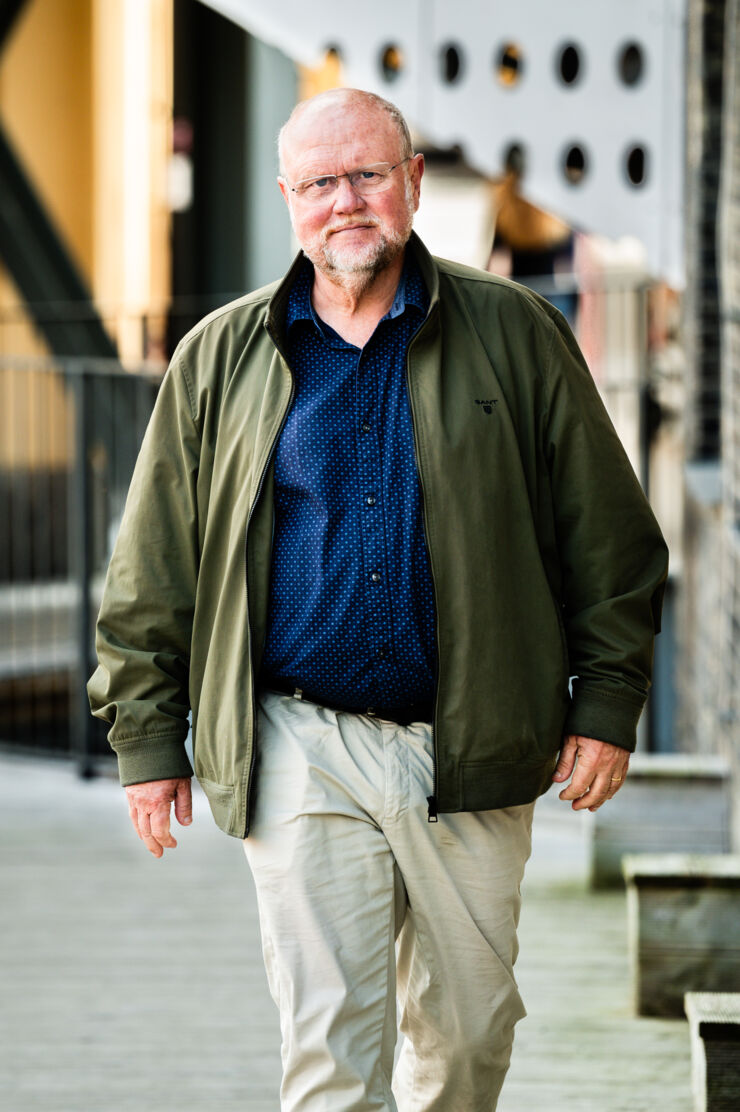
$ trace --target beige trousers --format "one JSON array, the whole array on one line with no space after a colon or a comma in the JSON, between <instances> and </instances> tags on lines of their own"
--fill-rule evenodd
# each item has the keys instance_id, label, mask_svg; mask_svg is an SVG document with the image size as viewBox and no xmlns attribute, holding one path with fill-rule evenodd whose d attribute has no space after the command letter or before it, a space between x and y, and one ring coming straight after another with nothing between
<instances>
[{"instance_id":1,"label":"beige trousers","mask_svg":"<svg viewBox=\"0 0 740 1112\"><path fill-rule=\"evenodd\" d=\"M432 728L423 722L404 727L388 721L334 711L287 696L269 693L262 697L260 712L260 760L254 823L244 846L256 883L265 963L270 989L280 1011L283 1070L281 1109L290 1112L493 1112L509 1062L515 1022L525 1014L513 975L522 874L530 851L533 804L493 811L440 815L437 823L428 822L426 797L433 792ZM398 999L403 1044L393 1076Z\"/></svg>"}]
</instances>

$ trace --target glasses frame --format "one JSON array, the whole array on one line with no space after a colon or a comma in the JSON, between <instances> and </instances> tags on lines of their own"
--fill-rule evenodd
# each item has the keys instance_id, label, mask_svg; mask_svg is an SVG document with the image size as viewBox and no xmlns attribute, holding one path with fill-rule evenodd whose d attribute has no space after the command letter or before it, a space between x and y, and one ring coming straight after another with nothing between
<instances>
[{"instance_id":1,"label":"glasses frame","mask_svg":"<svg viewBox=\"0 0 740 1112\"><path fill-rule=\"evenodd\" d=\"M293 185L286 181L289 189L299 197L304 197L308 191L308 187L314 182L327 178L334 179L336 184L332 190L324 196L320 196L316 200L324 200L334 194L341 178L349 179L359 173L370 170L376 170L381 166L386 167L388 163L377 163L358 167L352 171L339 174L325 174L315 175L309 178L300 180ZM392 172L397 168L415 157L413 154L404 158L397 163L392 165L384 172L383 181L389 178ZM375 192L383 192L383 187L371 191L369 195ZM360 195L364 195L361 190L356 190Z\"/></svg>"}]
</instances>

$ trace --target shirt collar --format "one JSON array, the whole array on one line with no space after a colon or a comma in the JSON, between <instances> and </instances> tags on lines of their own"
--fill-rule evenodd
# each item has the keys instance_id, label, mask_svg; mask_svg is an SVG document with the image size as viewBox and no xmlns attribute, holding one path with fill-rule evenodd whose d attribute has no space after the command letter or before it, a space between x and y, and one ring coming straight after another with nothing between
<instances>
[{"instance_id":1,"label":"shirt collar","mask_svg":"<svg viewBox=\"0 0 740 1112\"><path fill-rule=\"evenodd\" d=\"M422 278L419 266L408 250L405 254L404 264L392 306L383 320L395 320L411 307L423 316L427 313L430 299ZM302 265L289 293L286 317L286 329L290 330L292 326L300 321L312 322L318 330L324 332L326 327L314 311L310 296L313 278L313 266L304 255Z\"/></svg>"}]
</instances>

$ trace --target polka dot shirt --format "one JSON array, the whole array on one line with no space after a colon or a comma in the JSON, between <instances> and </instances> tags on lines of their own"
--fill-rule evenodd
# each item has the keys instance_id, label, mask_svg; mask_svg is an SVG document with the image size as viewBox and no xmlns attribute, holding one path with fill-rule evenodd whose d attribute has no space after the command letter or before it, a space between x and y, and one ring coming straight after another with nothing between
<instances>
[{"instance_id":1,"label":"polka dot shirt","mask_svg":"<svg viewBox=\"0 0 740 1112\"><path fill-rule=\"evenodd\" d=\"M267 637L263 655L262 680L297 686L310 698L361 712L369 707L402 708L433 700L436 674L436 628L433 589L423 526L421 495L415 457L412 422L406 384L406 354L409 342L425 318L429 299L418 270L408 257L393 305L362 350L348 343L315 315L310 297L314 270L308 260L290 292L287 315L288 357L295 381L295 396L275 453L275 519Z\"/></svg>"}]
</instances>

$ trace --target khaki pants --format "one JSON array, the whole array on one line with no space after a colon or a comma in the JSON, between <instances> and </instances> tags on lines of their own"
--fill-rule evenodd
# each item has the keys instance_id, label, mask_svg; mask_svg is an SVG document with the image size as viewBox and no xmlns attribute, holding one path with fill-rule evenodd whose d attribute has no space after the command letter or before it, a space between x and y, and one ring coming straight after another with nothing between
<instances>
[{"instance_id":1,"label":"khaki pants","mask_svg":"<svg viewBox=\"0 0 740 1112\"><path fill-rule=\"evenodd\" d=\"M430 725L419 723L408 726L331 710L284 695L267 693L261 699L258 786L254 824L244 846L256 882L265 962L270 989L280 1011L283 1067L282 1112L493 1112L509 1062L515 1022L525 1014L513 975L522 874L530 851L533 804L493 811L440 815L437 823L428 823L426 797L432 793L433 763ZM392 1080L397 1028L396 996L404 1042Z\"/></svg>"}]
</instances>

